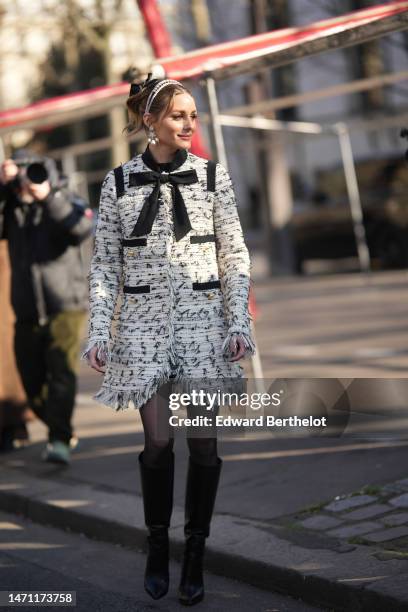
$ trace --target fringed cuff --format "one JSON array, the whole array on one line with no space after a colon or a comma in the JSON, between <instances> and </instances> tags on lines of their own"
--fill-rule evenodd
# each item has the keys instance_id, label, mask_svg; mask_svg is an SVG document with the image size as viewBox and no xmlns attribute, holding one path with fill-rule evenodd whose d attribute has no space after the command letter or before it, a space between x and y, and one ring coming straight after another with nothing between
<instances>
[{"instance_id":1,"label":"fringed cuff","mask_svg":"<svg viewBox=\"0 0 408 612\"><path fill-rule=\"evenodd\" d=\"M255 355L256 347L253 341L249 332L245 332L236 328L230 328L227 336L222 346L223 355L228 359L231 355L229 344L230 346L230 341L238 336L242 337L246 348L244 356Z\"/></svg>"},{"instance_id":2,"label":"fringed cuff","mask_svg":"<svg viewBox=\"0 0 408 612\"><path fill-rule=\"evenodd\" d=\"M102 360L106 362L110 361L111 354L110 351L109 342L104 340L90 340L86 348L82 354L80 358L89 362L89 354L90 350L96 346L98 350L96 356L98 360Z\"/></svg>"}]
</instances>

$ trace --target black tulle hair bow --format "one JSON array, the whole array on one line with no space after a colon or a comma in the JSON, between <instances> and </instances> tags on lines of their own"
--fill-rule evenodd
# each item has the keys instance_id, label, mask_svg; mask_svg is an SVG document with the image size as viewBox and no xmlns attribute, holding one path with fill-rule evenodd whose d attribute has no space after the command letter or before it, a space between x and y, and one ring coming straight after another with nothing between
<instances>
[{"instance_id":1,"label":"black tulle hair bow","mask_svg":"<svg viewBox=\"0 0 408 612\"><path fill-rule=\"evenodd\" d=\"M159 81L161 79L152 79L152 72L149 72L147 78L141 83L131 83L130 89L129 96L133 96L137 94L141 91L148 87L150 88L155 86Z\"/></svg>"}]
</instances>

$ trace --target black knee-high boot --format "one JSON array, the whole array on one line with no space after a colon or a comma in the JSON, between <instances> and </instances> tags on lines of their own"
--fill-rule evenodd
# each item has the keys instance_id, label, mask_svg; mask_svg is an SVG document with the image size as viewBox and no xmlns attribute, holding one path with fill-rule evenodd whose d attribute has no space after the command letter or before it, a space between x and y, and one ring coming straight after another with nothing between
<instances>
[{"instance_id":1,"label":"black knee-high boot","mask_svg":"<svg viewBox=\"0 0 408 612\"><path fill-rule=\"evenodd\" d=\"M158 599L167 594L169 585L169 542L168 533L173 505L174 459L174 453L170 452L170 459L167 466L155 468L147 466L143 463L143 451L139 456L139 463L144 507L145 521L149 534L147 538L148 542L148 552L144 583L145 589L153 599Z\"/></svg>"},{"instance_id":2,"label":"black knee-high boot","mask_svg":"<svg viewBox=\"0 0 408 612\"><path fill-rule=\"evenodd\" d=\"M205 540L210 534L210 525L223 461L218 456L216 466L206 466L195 463L190 456L188 468L185 507L185 524L184 531L186 539L181 578L179 589L179 602L185 605L194 605L203 599L204 595L203 572L203 561L205 546Z\"/></svg>"}]
</instances>

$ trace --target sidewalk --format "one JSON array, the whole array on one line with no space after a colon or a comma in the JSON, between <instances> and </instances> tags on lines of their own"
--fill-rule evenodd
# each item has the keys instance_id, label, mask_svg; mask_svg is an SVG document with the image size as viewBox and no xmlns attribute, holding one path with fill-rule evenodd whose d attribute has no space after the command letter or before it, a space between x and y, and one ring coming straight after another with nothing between
<instances>
[{"instance_id":1,"label":"sidewalk","mask_svg":"<svg viewBox=\"0 0 408 612\"><path fill-rule=\"evenodd\" d=\"M374 477L372 453L379 453L384 464L391 458L393 466L400 464L400 477L404 472L408 442L397 441L375 448L346 440L325 440L324 445L336 452L322 455L321 444L311 440L290 441L261 439L254 441L233 439L221 441L219 451L224 460L222 480L209 540L206 566L214 573L238 579L258 587L283 592L332 610L402 611L408 608L408 478L348 491L351 495L335 500L332 492L346 493L340 471L354 465L360 482L359 465L367 462ZM0 509L25 515L35 521L83 533L88 536L139 549L145 547L145 528L136 454L142 449L143 436L138 413L134 411L116 413L91 401L89 395L81 395L75 418L76 431L81 443L72 456L72 465L67 468L42 463L39 457L45 441L45 428L38 422L30 425L32 446L0 456L3 467L0 474ZM175 507L172 519L172 556L180 560L183 538L183 507L186 460L185 440L176 440L176 466ZM309 477L303 489L291 480L289 460L261 459L266 454L298 454L296 468L299 473L309 454L321 464L322 472L315 480L308 464ZM278 499L282 488L274 484L274 474L278 472L283 480L288 479L293 498ZM339 482L326 487L323 482L323 472L329 472L331 481L336 471L330 461L340 461Z\"/></svg>"}]
</instances>

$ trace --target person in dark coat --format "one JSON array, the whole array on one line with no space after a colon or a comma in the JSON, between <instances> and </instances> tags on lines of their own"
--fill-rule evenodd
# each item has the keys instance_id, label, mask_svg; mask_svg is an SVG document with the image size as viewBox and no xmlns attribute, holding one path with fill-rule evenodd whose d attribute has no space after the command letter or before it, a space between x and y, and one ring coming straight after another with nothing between
<instances>
[{"instance_id":1,"label":"person in dark coat","mask_svg":"<svg viewBox=\"0 0 408 612\"><path fill-rule=\"evenodd\" d=\"M32 154L25 150L20 150L10 159L3 161L0 170L0 239L7 239L11 271L11 302L16 317L14 343L17 365L30 406L34 413L48 426L48 443L42 455L43 460L68 464L70 459L70 450L76 443L71 424L75 401L77 368L81 337L88 301L86 272L80 245L92 233L92 212L83 199L68 190L66 183L59 175L55 162L49 158Z\"/></svg>"}]
</instances>

